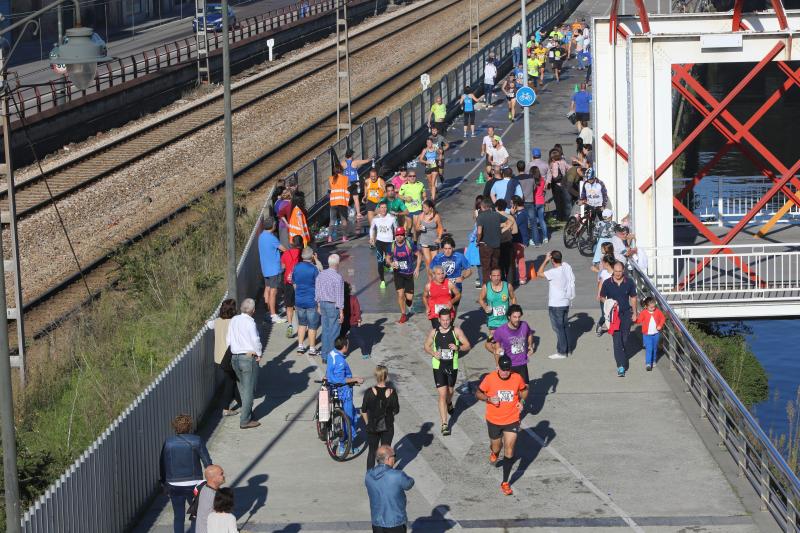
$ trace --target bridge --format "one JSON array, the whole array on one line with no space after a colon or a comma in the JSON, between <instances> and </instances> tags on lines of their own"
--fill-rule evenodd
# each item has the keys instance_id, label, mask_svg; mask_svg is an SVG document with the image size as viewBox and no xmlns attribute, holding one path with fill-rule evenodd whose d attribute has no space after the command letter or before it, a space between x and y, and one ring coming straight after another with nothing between
<instances>
[{"instance_id":1,"label":"bridge","mask_svg":"<svg viewBox=\"0 0 800 533\"><path fill-rule=\"evenodd\" d=\"M704 308L729 306L734 317L767 293L764 314L778 297L795 298L797 244L780 242L746 249L726 237L708 216L701 232L711 243L658 239L672 227L673 211L654 203L655 189L666 189L660 201L674 203L667 170L647 196L625 195L631 174L622 152L633 162L644 156L613 141L631 137L603 127L602 91L609 86L600 46L596 49L595 138L611 137L611 159L598 148L598 163L608 184L618 217L631 211L640 247L651 252L646 272L634 265L631 273L641 297L653 295L667 315L660 358L653 372L645 372L640 336L633 334L628 375L617 378L610 338L593 333L597 317L596 278L587 259L560 245L560 231L543 247L526 249L527 267L540 265L546 252L560 248L576 273L576 297L569 313L570 357L562 361L547 358L556 347L547 312L547 282L535 279L518 289L517 297L535 334L536 352L529 365L532 381L512 475L513 497L499 493L500 471L487 462L488 446L482 407L473 394L478 382L495 364L483 347L485 314L476 303L478 289L466 282L457 321L475 347L462 358L451 436L441 436L429 359L421 349L429 324L417 300L411 321L398 325L393 286L380 290L374 256L363 238L321 249L323 256L335 252L344 258L339 272L353 285L364 310L359 346L348 358L354 374L370 379L375 364L385 364L401 401L394 442L400 468L417 480L408 497L409 526L412 531L474 530L479 531L700 531L717 532L798 531L800 482L682 324L682 316L704 316ZM333 463L317 437L313 419L318 380L325 372L318 358L295 354L296 341L285 338L283 326L258 322L267 347L259 378L255 414L263 425L255 430L240 431L236 417L221 418L213 402L211 351L214 333L204 329L158 380L26 515L26 531L46 531L64 515L65 491L90 496L94 504L86 508L92 531L120 530L131 525L97 527L136 514L137 504L153 493L158 446L168 431L166 421L179 409L198 414L212 407L203 430L213 461L223 467L236 495L236 515L242 531L370 531L369 507L363 483L365 457L342 463ZM474 224L471 214L481 165L479 140L488 125L495 126L514 160L523 158L522 121L509 122L503 104L478 112L479 138L462 139L458 124L449 131L444 196L439 208L447 229L462 247ZM563 117L581 73L570 69L561 83L548 83L533 111L534 145L545 150L556 143L572 147L576 131ZM608 24L638 43L645 8L635 17L618 16L602 2L584 2L570 18L593 18L595 44L608 36ZM157 497L135 526L134 531L171 531L172 514L166 497ZM256 297L260 287L257 249L247 248L240 265L239 293ZM314 199L320 178L315 169L325 158L310 162L311 174L299 174L301 187ZM99 472L115 463L120 472L91 486L86 472ZM433 87L451 103L459 96L456 82ZM358 146L378 145L380 126L371 134L359 129ZM425 106L411 105L407 124L419 126ZM491 45L504 59L509 55L508 36ZM454 77L466 83L478 79L469 65ZM139 451L123 444L121 434L139 443ZM748 271L745 281L723 258ZM622 59L627 52L610 48ZM735 252L720 255L722 246Z\"/></svg>"}]
</instances>

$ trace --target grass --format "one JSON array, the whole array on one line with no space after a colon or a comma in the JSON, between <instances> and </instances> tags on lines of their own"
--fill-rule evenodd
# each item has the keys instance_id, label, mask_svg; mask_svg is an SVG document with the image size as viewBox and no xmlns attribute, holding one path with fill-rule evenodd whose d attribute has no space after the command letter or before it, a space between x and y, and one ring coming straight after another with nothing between
<instances>
[{"instance_id":1,"label":"grass","mask_svg":"<svg viewBox=\"0 0 800 533\"><path fill-rule=\"evenodd\" d=\"M217 305L225 290L224 272L226 259L223 198L204 197L192 209L196 221L178 239L154 237L118 251L114 259L118 267L118 282L69 322L29 347L28 386L15 399L20 489L24 509L68 467L163 369L191 339ZM256 217L239 209L237 236L240 251Z\"/></svg>"},{"instance_id":2,"label":"grass","mask_svg":"<svg viewBox=\"0 0 800 533\"><path fill-rule=\"evenodd\" d=\"M794 400L787 402L786 410L788 422L788 432L773 440L775 445L782 453L786 459L789 466L796 474L800 475L800 387L798 387Z\"/></svg>"}]
</instances>

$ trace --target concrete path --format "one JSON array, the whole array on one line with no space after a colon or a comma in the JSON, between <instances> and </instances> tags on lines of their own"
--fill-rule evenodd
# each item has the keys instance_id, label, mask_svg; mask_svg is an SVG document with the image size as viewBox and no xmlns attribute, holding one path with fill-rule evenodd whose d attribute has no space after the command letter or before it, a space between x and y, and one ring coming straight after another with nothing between
<instances>
[{"instance_id":1,"label":"concrete path","mask_svg":"<svg viewBox=\"0 0 800 533\"><path fill-rule=\"evenodd\" d=\"M430 324L422 313L399 326L392 281L384 291L378 288L374 257L363 238L336 249L344 258L341 273L354 285L364 309L364 325L357 334L371 344L348 357L354 374L366 377L370 386L374 364L387 364L402 407L396 423L394 444L401 468L417 480L408 497L409 526L412 531L474 530L479 531L699 531L737 533L770 530L769 518L750 516L745 505L751 495L732 486L715 457L694 427L705 423L688 414L670 381L672 372L663 361L654 372L645 373L642 351L632 355L628 377L617 378L609 338L597 338L593 329L599 311L595 297L596 283L587 259L564 249L559 231L547 246L527 249L526 258L537 266L547 251L561 248L577 276L577 295L569 316L573 355L564 361L546 358L556 347L547 316L547 282L533 281L516 291L527 320L535 330L537 351L529 365L532 384L512 478L514 496L503 496L500 491L501 470L490 465L483 410L470 391L494 362L481 345L486 333L485 316L476 303L478 291L471 282L466 283L458 323L477 346L462 359L451 437L441 437L429 357L421 349ZM370 531L370 513L364 484L365 456L343 463L333 462L316 436L313 418L317 386L313 381L324 374L318 359L295 354L295 342L285 338L283 325L272 330L260 378L256 414L263 426L255 430L239 431L237 417L215 420L208 444L213 460L225 468L229 485L235 487L238 522L243 531ZM481 187L475 184L480 137L488 124L499 128L514 161L522 158L522 120L509 124L503 105L478 113L479 137L463 141L459 123L448 132L447 198L440 206L446 226L462 247L472 226L471 206ZM541 90L533 115L535 145L545 150L557 142L573 153L575 129L564 117L573 88L583 73L567 70L564 81ZM162 496L137 531L171 531L171 512ZM590 2L590 7L604 11L608 6ZM418 294L424 282L422 275L417 283ZM364 361L362 351L372 354Z\"/></svg>"}]
</instances>

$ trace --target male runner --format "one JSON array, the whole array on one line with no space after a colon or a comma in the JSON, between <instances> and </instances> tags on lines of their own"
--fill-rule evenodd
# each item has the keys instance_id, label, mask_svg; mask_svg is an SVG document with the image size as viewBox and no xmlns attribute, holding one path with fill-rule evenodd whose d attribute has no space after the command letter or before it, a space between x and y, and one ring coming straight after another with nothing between
<instances>
[{"instance_id":1,"label":"male runner","mask_svg":"<svg viewBox=\"0 0 800 533\"><path fill-rule=\"evenodd\" d=\"M417 181L416 169L413 169L408 171L408 181L402 186L398 192L400 197L405 203L408 210L409 218L413 220L414 217L422 212L422 202L427 199L427 195L424 184L421 182Z\"/></svg>"},{"instance_id":2,"label":"male runner","mask_svg":"<svg viewBox=\"0 0 800 533\"><path fill-rule=\"evenodd\" d=\"M473 271L471 265L462 252L455 251L455 243L452 237L447 235L441 238L441 250L431 261L430 268L432 269L438 266L442 267L447 278L454 283L459 292L463 292L463 287L462 282L469 277L470 277ZM457 312L459 301L454 304L455 310Z\"/></svg>"},{"instance_id":3,"label":"male runner","mask_svg":"<svg viewBox=\"0 0 800 533\"><path fill-rule=\"evenodd\" d=\"M391 246L394 239L394 232L398 224L395 216L387 213L387 203L384 200L377 205L377 213L371 221L369 233L371 246L376 248L376 256L381 289L386 288L385 277L386 256Z\"/></svg>"},{"instance_id":4,"label":"male runner","mask_svg":"<svg viewBox=\"0 0 800 533\"><path fill-rule=\"evenodd\" d=\"M505 355L498 359L498 369L486 375L483 379L476 393L476 398L486 402L486 418L490 443L490 455L489 460L491 464L496 464L501 448L501 443L504 449L503 470L503 480L500 487L502 492L506 495L512 495L513 491L508 483L514 460L514 449L520 426L520 414L528 394L528 387L521 376L511 370L512 364L511 358Z\"/></svg>"},{"instance_id":5,"label":"male runner","mask_svg":"<svg viewBox=\"0 0 800 533\"><path fill-rule=\"evenodd\" d=\"M494 337L496 345L495 360L499 366L499 358L505 355L510 356L512 363L512 370L520 375L526 384L529 383L528 366L527 368L528 358L534 354L533 331L526 321L521 320L523 313L521 306L514 304L509 306L507 323L494 330Z\"/></svg>"},{"instance_id":6,"label":"male runner","mask_svg":"<svg viewBox=\"0 0 800 533\"><path fill-rule=\"evenodd\" d=\"M357 220L364 218L360 211L360 201L361 187L360 178L358 172L359 167L372 161L368 159L357 160L353 159L354 153L353 149L348 149L345 153L345 160L340 162L341 167L345 176L347 176L349 184L349 191L354 200L356 216Z\"/></svg>"},{"instance_id":7,"label":"male runner","mask_svg":"<svg viewBox=\"0 0 800 533\"><path fill-rule=\"evenodd\" d=\"M414 280L418 277L421 264L420 254L415 244L406 240L406 230L401 227L395 230L395 239L386 255L386 261L392 268L394 272L394 280L401 317L397 322L401 324L408 321L407 309L413 305L414 287Z\"/></svg>"},{"instance_id":8,"label":"male runner","mask_svg":"<svg viewBox=\"0 0 800 533\"><path fill-rule=\"evenodd\" d=\"M516 300L513 287L508 282L502 281L501 268L493 268L490 273L490 278L489 282L483 285L479 297L479 303L487 314L487 324L489 332L485 347L490 353L495 354L496 350L495 342L493 336L494 330L507 322L507 318L509 306L516 303Z\"/></svg>"},{"instance_id":9,"label":"male runner","mask_svg":"<svg viewBox=\"0 0 800 533\"><path fill-rule=\"evenodd\" d=\"M431 330L426 339L424 348L432 357L433 375L438 394L438 404L441 421L441 434L445 436L450 435L448 417L454 410L452 400L458 372L458 358L460 354L469 350L471 345L461 329L452 325L452 318L447 308L439 311L438 327Z\"/></svg>"},{"instance_id":10,"label":"male runner","mask_svg":"<svg viewBox=\"0 0 800 533\"><path fill-rule=\"evenodd\" d=\"M444 271L441 266L436 266L431 269L433 273L432 278L424 287L423 296L423 303L428 312L428 316L434 329L439 326L439 314L442 309L450 310L451 317L455 318L455 307L460 300L461 294L452 281L446 279Z\"/></svg>"},{"instance_id":11,"label":"male runner","mask_svg":"<svg viewBox=\"0 0 800 533\"><path fill-rule=\"evenodd\" d=\"M411 224L411 217L407 216L409 214L406 204L397 195L397 189L393 184L389 183L386 186L386 197L383 199L387 206L388 213L396 217L398 225L406 228L406 231L409 231Z\"/></svg>"},{"instance_id":12,"label":"male runner","mask_svg":"<svg viewBox=\"0 0 800 533\"><path fill-rule=\"evenodd\" d=\"M368 225L371 225L377 207L379 203L385 196L386 185L383 179L378 176L377 170L373 168L369 171L369 176L365 183L363 201L366 208L368 219Z\"/></svg>"}]
</instances>

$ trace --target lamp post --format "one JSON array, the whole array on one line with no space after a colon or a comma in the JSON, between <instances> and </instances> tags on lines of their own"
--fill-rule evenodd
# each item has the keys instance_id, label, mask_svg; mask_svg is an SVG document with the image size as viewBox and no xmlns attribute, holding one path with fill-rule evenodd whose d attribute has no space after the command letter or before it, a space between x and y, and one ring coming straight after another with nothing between
<instances>
[{"instance_id":1,"label":"lamp post","mask_svg":"<svg viewBox=\"0 0 800 533\"><path fill-rule=\"evenodd\" d=\"M15 357L21 376L24 380L24 347L23 306L20 275L14 176L11 143L10 89L7 82L7 64L20 39L7 51L5 46L0 46L0 113L2 119L4 162L0 170L6 177L9 211L0 211L0 222L9 225L12 256L11 260L5 260L0 243L0 294L5 310L0 310L0 432L2 438L6 524L8 533L18 533L21 528L21 515L17 466L17 456L8 332L8 318L16 319L19 355ZM78 0L71 0L74 4L75 27L67 30L65 39L50 54L52 64L65 64L68 76L78 90L85 90L94 79L98 62L107 60L105 43L91 29L80 27L80 6ZM0 30L0 37L20 27L22 33L32 24L38 32L38 17L45 12L57 7L69 0L57 0ZM6 267L11 270L15 281L15 308L10 310L6 299L5 280Z\"/></svg>"},{"instance_id":2,"label":"lamp post","mask_svg":"<svg viewBox=\"0 0 800 533\"><path fill-rule=\"evenodd\" d=\"M225 187L226 220L227 262L227 276L228 297L238 301L237 294L235 224L232 131L232 112L230 74L229 22L228 0L222 0L222 30L223 88L224 116Z\"/></svg>"},{"instance_id":3,"label":"lamp post","mask_svg":"<svg viewBox=\"0 0 800 533\"><path fill-rule=\"evenodd\" d=\"M531 157L530 117L530 106L523 106L523 113L524 137L524 160L526 164L530 163ZM523 53L527 48L528 37L527 24L526 0L520 0L521 12L521 27L522 45ZM528 87L529 80L527 54L522 53L523 73L523 86Z\"/></svg>"}]
</instances>

